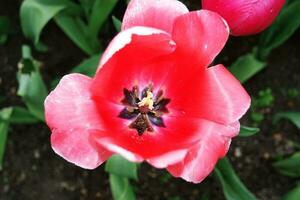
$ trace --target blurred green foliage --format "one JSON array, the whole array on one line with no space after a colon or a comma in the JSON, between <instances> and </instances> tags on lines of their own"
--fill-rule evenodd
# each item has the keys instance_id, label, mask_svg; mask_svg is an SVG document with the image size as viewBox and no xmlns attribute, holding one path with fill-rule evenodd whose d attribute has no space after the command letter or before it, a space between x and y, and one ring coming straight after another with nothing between
<instances>
[{"instance_id":1,"label":"blurred green foliage","mask_svg":"<svg viewBox=\"0 0 300 200\"><path fill-rule=\"evenodd\" d=\"M273 164L273 165L278 171L284 175L292 177L300 178L300 152L296 152L298 153L294 153L291 157L284 159L278 161Z\"/></svg>"},{"instance_id":2,"label":"blurred green foliage","mask_svg":"<svg viewBox=\"0 0 300 200\"><path fill-rule=\"evenodd\" d=\"M272 92L271 88L267 88L263 90L260 90L258 93L258 97L254 97L252 98L253 104L256 108L266 108L271 107L274 101L274 96Z\"/></svg>"},{"instance_id":3,"label":"blurred green foliage","mask_svg":"<svg viewBox=\"0 0 300 200\"><path fill-rule=\"evenodd\" d=\"M56 23L71 40L81 49L87 54L90 55L98 54L102 48L98 36L100 29L107 20L110 13L118 1L116 0L80 0L79 2L70 0L24 0L20 10L20 16L22 28L24 35L33 41L37 49L46 50L45 46L40 41L40 36L42 31L50 20L53 19Z\"/></svg>"},{"instance_id":4,"label":"blurred green foliage","mask_svg":"<svg viewBox=\"0 0 300 200\"><path fill-rule=\"evenodd\" d=\"M259 128L253 127L251 127L243 126L241 124L239 136L244 137L248 137L254 135L259 132Z\"/></svg>"},{"instance_id":5,"label":"blurred green foliage","mask_svg":"<svg viewBox=\"0 0 300 200\"><path fill-rule=\"evenodd\" d=\"M112 16L113 23L115 28L117 32L120 32L121 30L121 26L122 22L114 16Z\"/></svg>"},{"instance_id":6,"label":"blurred green foliage","mask_svg":"<svg viewBox=\"0 0 300 200\"><path fill-rule=\"evenodd\" d=\"M4 108L0 109L0 170L3 163L3 159L5 150L7 136L9 129L9 124L31 124L39 122L44 121L44 105L43 107L44 100L48 93L44 82L39 71L40 63L34 60L31 55L31 49L27 46L22 46L22 59L18 65L19 69L17 73L17 77L19 86L17 94L21 97L23 101L27 108L16 106Z\"/></svg>"},{"instance_id":7,"label":"blurred green foliage","mask_svg":"<svg viewBox=\"0 0 300 200\"><path fill-rule=\"evenodd\" d=\"M25 108L17 106L13 106L15 107L9 107L4 109L10 109L11 111L9 118L1 116L0 117L0 123L2 122L14 124L30 124L39 122L40 120L33 115Z\"/></svg>"},{"instance_id":8,"label":"blurred green foliage","mask_svg":"<svg viewBox=\"0 0 300 200\"><path fill-rule=\"evenodd\" d=\"M270 87L259 91L257 96L252 96L252 102L250 110L250 117L253 122L254 127L255 126L258 126L264 119L264 114L265 114L264 110L270 108L273 104L275 98Z\"/></svg>"},{"instance_id":9,"label":"blurred green foliage","mask_svg":"<svg viewBox=\"0 0 300 200\"><path fill-rule=\"evenodd\" d=\"M287 91L287 96L290 98L298 98L300 96L300 92L299 89L295 88L288 88Z\"/></svg>"},{"instance_id":10,"label":"blurred green foliage","mask_svg":"<svg viewBox=\"0 0 300 200\"><path fill-rule=\"evenodd\" d=\"M300 1L289 1L289 3L284 6L281 12L274 22L273 22L272 26L269 27L268 30L263 33L260 39L256 56L260 59L262 60L266 60L271 51L276 48L283 44L300 26Z\"/></svg>"},{"instance_id":11,"label":"blurred green foliage","mask_svg":"<svg viewBox=\"0 0 300 200\"><path fill-rule=\"evenodd\" d=\"M109 173L109 177L110 185L114 200L136 200L133 188L130 183L130 179L136 180L137 182L138 178L137 171L138 167L139 166L135 163L130 162L122 157L118 155L114 155L106 162L105 167L105 171Z\"/></svg>"},{"instance_id":12,"label":"blurred green foliage","mask_svg":"<svg viewBox=\"0 0 300 200\"><path fill-rule=\"evenodd\" d=\"M266 64L267 63L257 60L253 54L250 53L240 57L233 63L229 69L236 77L241 83L245 83L248 80L253 76L261 71L266 65Z\"/></svg>"},{"instance_id":13,"label":"blurred green foliage","mask_svg":"<svg viewBox=\"0 0 300 200\"><path fill-rule=\"evenodd\" d=\"M291 121L293 123L298 127L299 130L300 128L300 112L295 112L289 111L291 112L283 112L277 113L274 117L274 121L272 122L276 123L280 120L282 119L286 119Z\"/></svg>"},{"instance_id":14,"label":"blurred green foliage","mask_svg":"<svg viewBox=\"0 0 300 200\"><path fill-rule=\"evenodd\" d=\"M300 196L300 185L297 186L292 190L286 194L283 198L283 200L299 200Z\"/></svg>"},{"instance_id":15,"label":"blurred green foliage","mask_svg":"<svg viewBox=\"0 0 300 200\"><path fill-rule=\"evenodd\" d=\"M12 112L12 108L5 108L0 110L0 115L1 119L0 124L0 170L2 170L3 162L4 155L6 146L7 136L9 129L9 124L8 122Z\"/></svg>"},{"instance_id":16,"label":"blurred green foliage","mask_svg":"<svg viewBox=\"0 0 300 200\"><path fill-rule=\"evenodd\" d=\"M222 186L223 192L225 196L226 200L256 200L256 198L246 187L242 182L234 171L232 167L232 166L227 158L218 161L218 163L216 167L215 168L215 174Z\"/></svg>"},{"instance_id":17,"label":"blurred green foliage","mask_svg":"<svg viewBox=\"0 0 300 200\"><path fill-rule=\"evenodd\" d=\"M114 174L118 176L122 176L122 177L131 179L138 180L138 177L137 172L138 166L136 163L130 162L122 157L118 155L114 155L106 162L105 167L105 171L109 173Z\"/></svg>"},{"instance_id":18,"label":"blurred green foliage","mask_svg":"<svg viewBox=\"0 0 300 200\"><path fill-rule=\"evenodd\" d=\"M118 176L114 174L110 174L109 176L110 186L114 200L134 200L136 199L135 196L132 186L130 184L129 179L121 176Z\"/></svg>"},{"instance_id":19,"label":"blurred green foliage","mask_svg":"<svg viewBox=\"0 0 300 200\"><path fill-rule=\"evenodd\" d=\"M273 165L279 173L284 174L282 175L288 176L294 178L300 178L300 152L296 152L291 156L289 157L284 159L280 159L280 160L273 163ZM279 120L283 119L287 119L289 120L296 125L299 130L300 128L300 112L280 112L275 115L273 123L277 123ZM287 193L283 198L283 200L298 200L300 197L300 185L297 185L294 189Z\"/></svg>"},{"instance_id":20,"label":"blurred green foliage","mask_svg":"<svg viewBox=\"0 0 300 200\"><path fill-rule=\"evenodd\" d=\"M300 1L294 0L289 0L283 8L273 24L265 31L261 34L259 44L253 48L252 52L246 54L237 59L231 66L230 71L243 83L245 82L255 75L267 66L267 60L269 55L271 51L283 44L287 39L291 37L294 32L300 27Z\"/></svg>"},{"instance_id":21,"label":"blurred green foliage","mask_svg":"<svg viewBox=\"0 0 300 200\"><path fill-rule=\"evenodd\" d=\"M31 56L31 49L27 46L23 46L22 51L23 58L19 65L19 70L17 74L18 84L19 82L19 87L17 93L20 96L30 112L30 113L38 119L44 121L44 101L47 95L48 95L48 91L40 73L39 69L41 64L35 60Z\"/></svg>"}]
</instances>

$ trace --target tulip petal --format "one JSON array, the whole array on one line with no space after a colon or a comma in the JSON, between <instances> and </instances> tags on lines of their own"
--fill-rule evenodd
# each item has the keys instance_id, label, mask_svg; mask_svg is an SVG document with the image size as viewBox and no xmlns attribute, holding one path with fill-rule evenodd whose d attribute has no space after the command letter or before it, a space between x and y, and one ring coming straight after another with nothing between
<instances>
[{"instance_id":1,"label":"tulip petal","mask_svg":"<svg viewBox=\"0 0 300 200\"><path fill-rule=\"evenodd\" d=\"M175 44L173 40L172 42L171 36L167 33L161 30L147 27L138 26L136 27L130 28L126 30L119 33L111 42L106 50L103 54L101 58L100 63L98 70L100 70L105 63L117 52L123 48L127 45L135 46L136 50L142 47L144 51L140 52L139 51L135 51L133 56L137 58L143 58L147 54L146 58L152 58L155 54L156 56L170 53L175 50Z\"/></svg>"},{"instance_id":2,"label":"tulip petal","mask_svg":"<svg viewBox=\"0 0 300 200\"><path fill-rule=\"evenodd\" d=\"M177 46L176 53L178 54L177 58L179 58L183 66L189 67L197 67L206 68L210 64L223 48L228 38L229 34L229 29L226 22L221 16L216 13L209 11L205 10L201 10L188 13L179 17L175 20L173 32L173 38Z\"/></svg>"},{"instance_id":3,"label":"tulip petal","mask_svg":"<svg viewBox=\"0 0 300 200\"><path fill-rule=\"evenodd\" d=\"M251 101L250 97L237 79L222 65L217 65L209 68L202 73L196 75L195 79L190 81L191 85L185 88L185 93L182 93L183 97L181 102L173 102L175 107L184 109L187 114L196 117L198 117L212 121L223 124L229 124L239 120L246 112L250 106ZM193 98L187 99L183 98L187 95L191 96Z\"/></svg>"},{"instance_id":4,"label":"tulip petal","mask_svg":"<svg viewBox=\"0 0 300 200\"><path fill-rule=\"evenodd\" d=\"M188 149L179 149L181 150L176 150L168 152L158 156L147 159L147 162L151 164L153 166L157 168L165 168L171 165L173 165L183 160L188 152Z\"/></svg>"},{"instance_id":5,"label":"tulip petal","mask_svg":"<svg viewBox=\"0 0 300 200\"><path fill-rule=\"evenodd\" d=\"M69 74L71 75L64 76L54 91L51 92L45 101L45 111L46 121L51 130L52 130L51 141L54 151L67 160L81 167L91 169L96 167L106 160L111 153L101 147L96 147L89 139L90 133L102 129L102 125L99 120L99 116L93 100L91 99L91 95L89 89L92 79L86 76L78 74Z\"/></svg>"},{"instance_id":6,"label":"tulip petal","mask_svg":"<svg viewBox=\"0 0 300 200\"><path fill-rule=\"evenodd\" d=\"M99 116L96 110L95 104L91 98L91 95L89 89L92 79L86 76L79 74L70 74L63 77L60 82L57 86L56 89L49 94L45 101L45 114L47 123L50 128L54 129L67 130L75 128L86 128L101 129L101 124L99 121Z\"/></svg>"},{"instance_id":7,"label":"tulip petal","mask_svg":"<svg viewBox=\"0 0 300 200\"><path fill-rule=\"evenodd\" d=\"M83 129L76 130L72 129L68 131L64 131L60 132L56 129L53 129L51 136L51 143L52 147L55 152L66 160L76 165L86 169L94 169L100 165L109 158L113 154L107 150L100 146L96 146L93 141L90 140L90 135L91 131L87 130L81 130Z\"/></svg>"},{"instance_id":8,"label":"tulip petal","mask_svg":"<svg viewBox=\"0 0 300 200\"><path fill-rule=\"evenodd\" d=\"M94 137L97 142L105 148L113 152L122 156L128 160L132 162L141 162L145 159L143 157L139 155L135 152L132 152L120 146L116 145L114 139L109 137L99 137L99 132L97 136L96 134Z\"/></svg>"},{"instance_id":9,"label":"tulip petal","mask_svg":"<svg viewBox=\"0 0 300 200\"><path fill-rule=\"evenodd\" d=\"M181 177L187 181L195 183L199 183L211 173L218 160L219 159L226 155L232 138L227 136L229 135L233 136L238 134L239 130L239 123L237 122L231 125L227 125L227 126L207 121L205 134L204 132L199 142L190 148L184 160L178 163L167 168L167 169L173 176L177 177Z\"/></svg>"},{"instance_id":10,"label":"tulip petal","mask_svg":"<svg viewBox=\"0 0 300 200\"><path fill-rule=\"evenodd\" d=\"M172 32L173 24L175 19L179 16L183 14L188 13L188 10L184 4L176 0L131 0L128 6L124 16L122 26L122 30L124 30L134 26L144 26L151 27L163 30L170 33Z\"/></svg>"}]
</instances>

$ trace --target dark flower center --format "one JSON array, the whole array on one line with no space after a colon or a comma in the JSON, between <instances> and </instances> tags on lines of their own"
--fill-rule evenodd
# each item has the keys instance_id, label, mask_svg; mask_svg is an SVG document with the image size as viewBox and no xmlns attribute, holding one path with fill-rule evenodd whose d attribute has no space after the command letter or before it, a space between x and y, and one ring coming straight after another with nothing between
<instances>
[{"instance_id":1,"label":"dark flower center","mask_svg":"<svg viewBox=\"0 0 300 200\"><path fill-rule=\"evenodd\" d=\"M143 135L143 133L147 131L151 132L154 131L152 125L160 127L165 127L164 121L162 116L168 112L167 105L171 100L167 98L164 98L162 89L158 91L154 97L153 92L153 88L151 84L140 92L138 86L134 86L131 91L126 88L123 89L124 97L121 102L125 107L120 113L118 117L125 119L132 120L132 123L130 123L129 128L137 130L138 135Z\"/></svg>"}]
</instances>

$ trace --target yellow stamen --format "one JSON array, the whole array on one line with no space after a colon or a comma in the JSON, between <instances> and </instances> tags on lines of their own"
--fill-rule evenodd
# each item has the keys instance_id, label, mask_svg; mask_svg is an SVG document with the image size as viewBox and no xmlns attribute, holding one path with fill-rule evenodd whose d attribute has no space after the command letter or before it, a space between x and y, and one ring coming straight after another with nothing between
<instances>
[{"instance_id":1,"label":"yellow stamen","mask_svg":"<svg viewBox=\"0 0 300 200\"><path fill-rule=\"evenodd\" d=\"M139 107L145 106L149 106L148 107L151 111L154 107L153 106L154 102L153 100L153 96L152 91L151 93L148 89L147 94L147 96L142 99L138 104Z\"/></svg>"}]
</instances>

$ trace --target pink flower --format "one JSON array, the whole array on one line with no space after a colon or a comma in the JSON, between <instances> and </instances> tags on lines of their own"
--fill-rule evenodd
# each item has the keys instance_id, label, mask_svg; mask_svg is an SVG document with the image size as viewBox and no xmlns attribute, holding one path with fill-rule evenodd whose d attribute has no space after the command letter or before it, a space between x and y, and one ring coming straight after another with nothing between
<instances>
[{"instance_id":1,"label":"pink flower","mask_svg":"<svg viewBox=\"0 0 300 200\"><path fill-rule=\"evenodd\" d=\"M231 30L231 34L236 36L247 35L255 34L260 32L267 28L273 21L279 13L281 9L285 2L285 0L202 0L202 5L203 9L207 9L218 13L226 20Z\"/></svg>"},{"instance_id":2,"label":"pink flower","mask_svg":"<svg viewBox=\"0 0 300 200\"><path fill-rule=\"evenodd\" d=\"M166 168L173 175L195 183L202 181L213 169L218 159L226 154L232 138L239 133L239 118L249 109L250 98L238 81L221 65L207 67L221 50L226 43L229 33L227 25L218 14L206 10L189 12L183 4L174 0L131 0L123 20L122 31L113 40L103 55L97 72L94 78L78 74L71 74L63 77L56 89L45 100L46 120L52 131L51 140L52 146L55 152L67 160L83 168L92 169L97 167L113 154L119 154L131 161L136 162L145 161L158 168Z\"/></svg>"}]
</instances>

